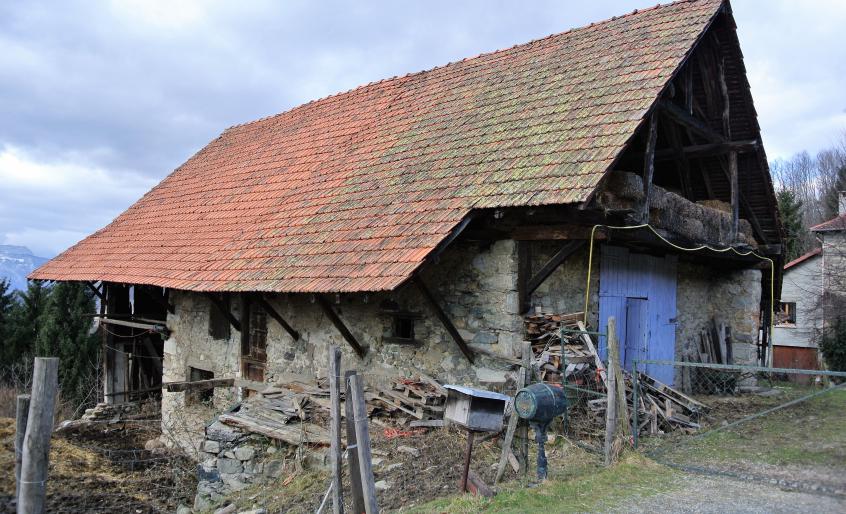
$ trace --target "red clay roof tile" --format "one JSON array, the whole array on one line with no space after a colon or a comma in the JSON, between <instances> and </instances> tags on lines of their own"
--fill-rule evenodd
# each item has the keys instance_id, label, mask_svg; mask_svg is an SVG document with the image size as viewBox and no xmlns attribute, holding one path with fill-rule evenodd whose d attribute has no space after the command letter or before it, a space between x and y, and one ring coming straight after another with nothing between
<instances>
[{"instance_id":1,"label":"red clay roof tile","mask_svg":"<svg viewBox=\"0 0 846 514\"><path fill-rule=\"evenodd\" d=\"M289 111L229 129L186 162L111 223L33 272L31 279L131 282L195 291L269 291L310 292L392 290L404 281L423 263L426 257L472 209L581 202L587 199L651 107L659 93L723 4L721 0L691 0L660 6L426 71L378 82L303 105Z\"/></svg>"}]
</instances>

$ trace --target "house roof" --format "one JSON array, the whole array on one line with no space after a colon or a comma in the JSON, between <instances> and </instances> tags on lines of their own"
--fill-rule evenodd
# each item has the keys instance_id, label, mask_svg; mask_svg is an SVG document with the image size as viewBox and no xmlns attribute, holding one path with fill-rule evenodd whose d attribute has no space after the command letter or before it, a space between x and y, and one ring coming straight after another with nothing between
<instances>
[{"instance_id":1,"label":"house roof","mask_svg":"<svg viewBox=\"0 0 846 514\"><path fill-rule=\"evenodd\" d=\"M821 254L821 248L817 248L787 263L784 267L784 271L786 271L793 267L802 263L812 258Z\"/></svg>"},{"instance_id":2,"label":"house roof","mask_svg":"<svg viewBox=\"0 0 846 514\"><path fill-rule=\"evenodd\" d=\"M842 214L832 219L814 226L809 229L813 232L838 231L846 230L846 214Z\"/></svg>"},{"instance_id":3,"label":"house roof","mask_svg":"<svg viewBox=\"0 0 846 514\"><path fill-rule=\"evenodd\" d=\"M227 129L107 226L77 244L29 275L34 279L121 282L199 291L349 292L394 289L410 277L473 209L574 203L587 200L648 113L660 93L722 7L722 0L690 0L659 6L423 72L385 80L299 106L287 112Z\"/></svg>"}]
</instances>

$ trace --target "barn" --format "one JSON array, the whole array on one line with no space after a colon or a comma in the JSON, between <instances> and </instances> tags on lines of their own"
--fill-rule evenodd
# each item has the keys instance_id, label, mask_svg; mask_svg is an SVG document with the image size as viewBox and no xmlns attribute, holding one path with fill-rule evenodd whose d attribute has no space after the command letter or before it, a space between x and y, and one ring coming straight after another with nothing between
<instances>
[{"instance_id":1,"label":"barn","mask_svg":"<svg viewBox=\"0 0 846 514\"><path fill-rule=\"evenodd\" d=\"M511 379L496 357L515 358L522 340L526 313L581 313L594 331L615 316L625 366L644 358L680 360L697 351L700 334L716 320L731 326L733 356L736 363L767 362L772 306L779 296L782 235L771 180L730 4L723 0L685 0L644 10L425 71L375 82L226 130L109 224L31 273L32 280L87 282L101 299L106 400L117 403L150 395L162 398L163 420L199 399L197 394L162 387L174 382L219 380L221 385L203 397L220 405L292 375L326 376L327 348L341 345L345 364L372 379L423 372L440 381L497 388ZM670 385L678 378L657 369L648 371Z\"/></svg>"}]
</instances>

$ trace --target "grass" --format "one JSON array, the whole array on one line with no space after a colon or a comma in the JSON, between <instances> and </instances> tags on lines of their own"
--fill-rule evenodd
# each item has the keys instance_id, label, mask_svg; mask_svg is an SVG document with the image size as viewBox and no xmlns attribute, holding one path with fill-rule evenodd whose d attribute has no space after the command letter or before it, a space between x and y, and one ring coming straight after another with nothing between
<instances>
[{"instance_id":1,"label":"grass","mask_svg":"<svg viewBox=\"0 0 846 514\"><path fill-rule=\"evenodd\" d=\"M837 390L817 397L792 407L749 421L728 429L707 434L699 439L685 441L667 452L666 456L676 461L681 458L688 462L757 462L781 466L788 465L842 466L846 459L846 405L846 390Z\"/></svg>"},{"instance_id":2,"label":"grass","mask_svg":"<svg viewBox=\"0 0 846 514\"><path fill-rule=\"evenodd\" d=\"M626 456L618 465L608 468L599 468L595 466L584 466L580 473L556 476L533 488L526 488L524 484L516 482L505 485L494 498L488 499L467 495L449 497L436 500L407 511L416 514L443 513L475 513L480 512L504 514L511 513L542 512L547 514L594 511L604 511L619 505L635 497L644 497L671 490L679 473L633 453Z\"/></svg>"}]
</instances>

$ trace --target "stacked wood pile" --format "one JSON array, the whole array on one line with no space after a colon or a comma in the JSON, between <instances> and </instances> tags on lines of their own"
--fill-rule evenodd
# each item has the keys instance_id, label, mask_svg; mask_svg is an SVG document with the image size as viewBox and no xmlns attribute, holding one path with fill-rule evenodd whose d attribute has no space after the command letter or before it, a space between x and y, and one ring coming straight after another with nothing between
<instances>
[{"instance_id":1,"label":"stacked wood pile","mask_svg":"<svg viewBox=\"0 0 846 514\"><path fill-rule=\"evenodd\" d=\"M407 414L419 420L442 419L447 394L445 389L435 380L421 375L413 378L394 378L391 388L379 387L374 397L392 414L402 413Z\"/></svg>"},{"instance_id":2,"label":"stacked wood pile","mask_svg":"<svg viewBox=\"0 0 846 514\"><path fill-rule=\"evenodd\" d=\"M601 439L603 435L606 405L605 395L607 378L604 365L599 356L593 335L587 331L582 321L583 312L568 314L533 314L525 317L526 337L532 343L533 357L533 367L538 374L537 378L550 384L561 385L562 366L568 388L567 393L571 403L569 423L571 429L577 436L592 439ZM677 390L670 387L643 373L639 373L638 416L640 433L655 434L681 430L690 432L698 429L700 416L709 409L706 405ZM633 380L629 372L624 372L628 417L634 407Z\"/></svg>"}]
</instances>

